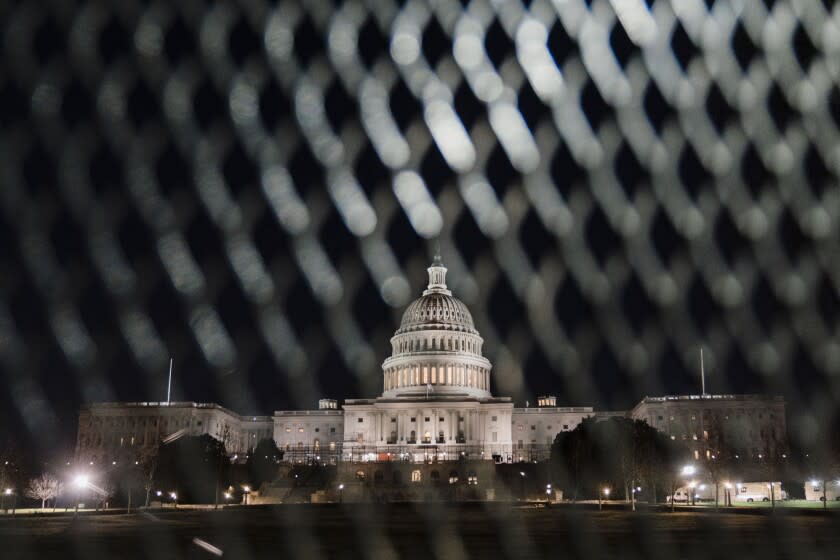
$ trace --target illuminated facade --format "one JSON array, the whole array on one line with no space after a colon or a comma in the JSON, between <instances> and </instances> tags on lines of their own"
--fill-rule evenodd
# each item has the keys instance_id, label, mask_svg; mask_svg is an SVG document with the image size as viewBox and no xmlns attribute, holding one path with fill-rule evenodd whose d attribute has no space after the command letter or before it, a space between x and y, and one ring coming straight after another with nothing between
<instances>
[{"instance_id":1,"label":"illuminated facade","mask_svg":"<svg viewBox=\"0 0 840 560\"><path fill-rule=\"evenodd\" d=\"M537 407L514 408L511 398L491 395L492 364L482 354L484 343L466 306L446 286L446 270L438 256L428 269L429 284L420 297L408 306L391 341L391 355L383 362L383 393L371 399L346 399L341 407L335 399L322 399L317 410L276 411L272 417L244 417L214 404L182 403L104 403L85 407L80 415L76 458L98 462L125 457L145 457L156 452L159 441L171 441L183 435L209 434L225 442L229 454L246 455L260 439L272 437L288 462L315 463L402 461L419 462L461 460L529 461L546 459L557 432L572 430L587 417L628 416L645 421L677 440L685 441L696 459L711 457L727 445L750 455L781 453L786 440L784 402L781 398L745 395L715 396L710 395L645 398L630 412L596 412L590 407L557 407L555 396L538 396Z\"/></svg>"}]
</instances>

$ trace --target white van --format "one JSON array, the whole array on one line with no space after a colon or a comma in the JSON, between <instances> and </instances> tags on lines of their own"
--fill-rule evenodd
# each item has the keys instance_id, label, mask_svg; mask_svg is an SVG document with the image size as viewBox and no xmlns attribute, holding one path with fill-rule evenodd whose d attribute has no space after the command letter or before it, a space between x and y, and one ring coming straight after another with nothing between
<instances>
[{"instance_id":1,"label":"white van","mask_svg":"<svg viewBox=\"0 0 840 560\"><path fill-rule=\"evenodd\" d=\"M767 502L771 501L771 486L775 500L786 500L787 496L786 492L781 489L781 482L748 482L744 483L737 483L733 489L732 502L744 502L748 503L759 502Z\"/></svg>"},{"instance_id":2,"label":"white van","mask_svg":"<svg viewBox=\"0 0 840 560\"><path fill-rule=\"evenodd\" d=\"M828 501L840 501L840 481L834 480L825 481L826 486L823 490L823 481L819 480L809 480L804 484L805 494L805 499L809 501L823 501L824 498Z\"/></svg>"}]
</instances>

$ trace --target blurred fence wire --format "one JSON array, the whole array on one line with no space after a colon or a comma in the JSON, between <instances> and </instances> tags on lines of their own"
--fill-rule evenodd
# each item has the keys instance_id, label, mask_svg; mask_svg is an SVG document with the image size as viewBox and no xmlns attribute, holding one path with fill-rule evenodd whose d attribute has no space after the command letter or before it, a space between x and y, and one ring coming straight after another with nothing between
<instances>
[{"instance_id":1,"label":"blurred fence wire","mask_svg":"<svg viewBox=\"0 0 840 560\"><path fill-rule=\"evenodd\" d=\"M434 242L439 241L454 292L471 307L495 370L495 393L526 398L539 391L559 391L570 404L635 401L643 395L685 390L695 382L697 346L705 345L708 370L721 372L714 391L763 388L790 396L805 392L817 411L837 394L840 357L837 328L840 261L837 257L840 155L840 7L829 1L688 0L374 1L86 2L56 1L6 3L0 9L3 64L0 80L3 267L0 352L10 402L33 429L56 425L69 416L33 371L48 380L59 363L78 380L78 402L162 393L170 353L181 370L210 367L216 378L185 381L179 392L189 398L225 399L230 407L256 411L279 401L242 382L268 370L280 378L265 393L283 392L288 406L310 407L321 394L380 392L380 364L402 309L421 289ZM324 370L356 373L350 385ZM802 389L794 373L813 380Z\"/></svg>"}]
</instances>

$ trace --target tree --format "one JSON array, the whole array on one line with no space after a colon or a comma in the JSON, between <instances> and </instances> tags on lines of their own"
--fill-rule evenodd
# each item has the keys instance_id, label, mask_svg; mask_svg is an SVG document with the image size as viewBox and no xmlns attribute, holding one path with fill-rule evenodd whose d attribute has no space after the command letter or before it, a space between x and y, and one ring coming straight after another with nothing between
<instances>
[{"instance_id":1,"label":"tree","mask_svg":"<svg viewBox=\"0 0 840 560\"><path fill-rule=\"evenodd\" d=\"M596 497L606 482L613 487L625 486L625 499L631 500L634 506L636 493L632 490L642 481L655 498L656 487L662 484L674 467L674 460L677 456L675 445L665 436L643 421L624 418L610 418L606 420L587 418L572 431L558 434L552 447L551 457L553 474L561 484L573 487L575 499L580 491L591 497Z\"/></svg>"},{"instance_id":2,"label":"tree","mask_svg":"<svg viewBox=\"0 0 840 560\"><path fill-rule=\"evenodd\" d=\"M62 489L62 485L58 478L48 473L45 473L40 476L30 480L28 485L24 492L25 496L34 499L41 500L41 509L45 508L47 500L53 499L59 496Z\"/></svg>"},{"instance_id":3,"label":"tree","mask_svg":"<svg viewBox=\"0 0 840 560\"><path fill-rule=\"evenodd\" d=\"M277 447L272 438L265 438L260 440L247 461L247 468L250 481L255 488L259 488L264 482L271 481L276 478L278 465L282 457L282 453Z\"/></svg>"},{"instance_id":4,"label":"tree","mask_svg":"<svg viewBox=\"0 0 840 560\"><path fill-rule=\"evenodd\" d=\"M158 464L154 474L155 487L168 493L174 491L178 493L180 501L192 501L200 503L214 503L220 466L229 465L223 443L207 434L199 436L186 436L170 443L161 445L158 456Z\"/></svg>"}]
</instances>

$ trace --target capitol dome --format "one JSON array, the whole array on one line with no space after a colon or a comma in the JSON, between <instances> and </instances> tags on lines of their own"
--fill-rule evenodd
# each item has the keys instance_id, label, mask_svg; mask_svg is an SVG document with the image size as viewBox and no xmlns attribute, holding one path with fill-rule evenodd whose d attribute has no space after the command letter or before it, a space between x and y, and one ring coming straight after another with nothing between
<instances>
[{"instance_id":1,"label":"capitol dome","mask_svg":"<svg viewBox=\"0 0 840 560\"><path fill-rule=\"evenodd\" d=\"M491 396L489 391L491 363L481 355L483 340L475 328L471 314L464 303L452 296L445 283L446 269L437 255L428 270L429 284L423 295L409 305L403 315L400 327L392 338L392 355L383 363L384 385L383 397L456 396L484 398Z\"/></svg>"}]
</instances>

